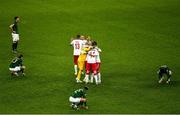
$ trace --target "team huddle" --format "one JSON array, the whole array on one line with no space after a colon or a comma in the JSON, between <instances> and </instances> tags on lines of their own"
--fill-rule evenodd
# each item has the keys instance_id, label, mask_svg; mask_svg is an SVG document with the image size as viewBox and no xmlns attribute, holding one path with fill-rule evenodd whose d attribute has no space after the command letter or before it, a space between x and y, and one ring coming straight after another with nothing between
<instances>
[{"instance_id":1,"label":"team huddle","mask_svg":"<svg viewBox=\"0 0 180 115\"><path fill-rule=\"evenodd\" d=\"M86 83L93 83L94 78L97 85L101 83L101 79L100 66L101 62L100 57L101 49L97 46L97 42L93 40L91 40L89 36L87 37L86 37L82 35L77 35L76 38L72 38L71 41L70 45L74 46L73 47L74 63L74 70L76 78L76 82L78 83L82 83L81 77L84 72L83 72L85 68L85 76L83 80Z\"/></svg>"}]
</instances>

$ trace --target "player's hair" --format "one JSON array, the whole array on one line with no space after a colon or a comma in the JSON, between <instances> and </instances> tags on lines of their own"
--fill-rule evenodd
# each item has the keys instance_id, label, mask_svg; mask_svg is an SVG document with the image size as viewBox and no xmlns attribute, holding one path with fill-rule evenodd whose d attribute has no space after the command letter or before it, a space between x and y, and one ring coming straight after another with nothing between
<instances>
[{"instance_id":1,"label":"player's hair","mask_svg":"<svg viewBox=\"0 0 180 115\"><path fill-rule=\"evenodd\" d=\"M16 16L15 15L14 20L15 20L20 17Z\"/></svg>"},{"instance_id":2,"label":"player's hair","mask_svg":"<svg viewBox=\"0 0 180 115\"><path fill-rule=\"evenodd\" d=\"M92 41L92 46L97 46L97 42L96 41Z\"/></svg>"},{"instance_id":3,"label":"player's hair","mask_svg":"<svg viewBox=\"0 0 180 115\"><path fill-rule=\"evenodd\" d=\"M86 86L83 88L86 90L88 90L88 87Z\"/></svg>"},{"instance_id":4,"label":"player's hair","mask_svg":"<svg viewBox=\"0 0 180 115\"><path fill-rule=\"evenodd\" d=\"M79 33L76 37L79 39L81 36Z\"/></svg>"},{"instance_id":5,"label":"player's hair","mask_svg":"<svg viewBox=\"0 0 180 115\"><path fill-rule=\"evenodd\" d=\"M18 58L22 58L24 56L21 54L19 54Z\"/></svg>"}]
</instances>

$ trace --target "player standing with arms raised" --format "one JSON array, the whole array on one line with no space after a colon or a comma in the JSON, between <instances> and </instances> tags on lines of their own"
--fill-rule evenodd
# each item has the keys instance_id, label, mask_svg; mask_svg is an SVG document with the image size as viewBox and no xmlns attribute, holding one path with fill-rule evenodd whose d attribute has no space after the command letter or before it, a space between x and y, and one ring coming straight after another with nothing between
<instances>
[{"instance_id":1,"label":"player standing with arms raised","mask_svg":"<svg viewBox=\"0 0 180 115\"><path fill-rule=\"evenodd\" d=\"M9 27L11 31L12 37L12 51L15 53L17 53L17 48L19 40L19 34L18 27L18 23L20 19L17 15L15 18L14 16L14 23L9 26Z\"/></svg>"},{"instance_id":2,"label":"player standing with arms raised","mask_svg":"<svg viewBox=\"0 0 180 115\"><path fill-rule=\"evenodd\" d=\"M81 35L77 35L77 37L70 42L72 43L70 43L73 47L74 63L74 70L75 74L74 72L75 76L77 76L78 66L78 58L80 54L83 44L83 41L80 39Z\"/></svg>"}]
</instances>

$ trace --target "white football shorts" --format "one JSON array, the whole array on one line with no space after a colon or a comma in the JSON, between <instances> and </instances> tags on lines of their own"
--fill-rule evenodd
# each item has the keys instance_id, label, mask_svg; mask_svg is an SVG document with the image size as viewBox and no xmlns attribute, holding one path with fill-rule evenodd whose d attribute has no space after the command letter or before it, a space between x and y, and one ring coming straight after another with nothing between
<instances>
[{"instance_id":1,"label":"white football shorts","mask_svg":"<svg viewBox=\"0 0 180 115\"><path fill-rule=\"evenodd\" d=\"M69 100L71 103L80 103L81 98L75 98L71 96L70 95Z\"/></svg>"},{"instance_id":2,"label":"white football shorts","mask_svg":"<svg viewBox=\"0 0 180 115\"><path fill-rule=\"evenodd\" d=\"M19 34L12 33L12 38L14 43L15 42L19 41Z\"/></svg>"},{"instance_id":3,"label":"white football shorts","mask_svg":"<svg viewBox=\"0 0 180 115\"><path fill-rule=\"evenodd\" d=\"M11 71L17 72L21 70L21 68L22 67L18 66L14 68L9 68L10 72Z\"/></svg>"}]
</instances>

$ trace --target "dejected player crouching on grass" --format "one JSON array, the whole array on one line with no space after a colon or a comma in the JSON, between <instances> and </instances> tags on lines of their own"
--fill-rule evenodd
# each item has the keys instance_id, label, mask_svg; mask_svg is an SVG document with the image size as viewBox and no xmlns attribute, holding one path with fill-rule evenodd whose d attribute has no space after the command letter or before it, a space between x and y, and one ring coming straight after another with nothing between
<instances>
[{"instance_id":1,"label":"dejected player crouching on grass","mask_svg":"<svg viewBox=\"0 0 180 115\"><path fill-rule=\"evenodd\" d=\"M23 64L23 55L18 55L20 56L16 57L12 60L10 66L9 64L9 69L11 73L12 77L13 75L18 76L19 76L19 73L22 73L23 77L25 75L24 70L25 70L25 66Z\"/></svg>"},{"instance_id":2,"label":"dejected player crouching on grass","mask_svg":"<svg viewBox=\"0 0 180 115\"><path fill-rule=\"evenodd\" d=\"M69 97L69 101L71 102L71 106L72 108L77 110L80 109L88 109L86 95L86 90L88 90L88 87L84 87L84 89L79 89L74 91L72 95Z\"/></svg>"},{"instance_id":3,"label":"dejected player crouching on grass","mask_svg":"<svg viewBox=\"0 0 180 115\"><path fill-rule=\"evenodd\" d=\"M167 77L166 83L168 83L169 84L171 80L172 71L171 71L167 65L164 65L160 67L157 73L158 73L159 81L157 82L162 83L165 77L163 76L166 75Z\"/></svg>"}]
</instances>

